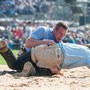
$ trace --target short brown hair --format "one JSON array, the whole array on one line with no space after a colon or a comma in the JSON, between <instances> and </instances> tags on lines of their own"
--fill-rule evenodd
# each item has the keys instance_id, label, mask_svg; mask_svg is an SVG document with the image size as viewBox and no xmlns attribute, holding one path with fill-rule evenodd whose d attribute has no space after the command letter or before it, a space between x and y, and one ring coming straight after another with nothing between
<instances>
[{"instance_id":1,"label":"short brown hair","mask_svg":"<svg viewBox=\"0 0 90 90\"><path fill-rule=\"evenodd\" d=\"M62 27L67 30L68 30L68 25L67 24L63 22L60 22L56 24L55 29L58 30L60 28L58 27Z\"/></svg>"}]
</instances>

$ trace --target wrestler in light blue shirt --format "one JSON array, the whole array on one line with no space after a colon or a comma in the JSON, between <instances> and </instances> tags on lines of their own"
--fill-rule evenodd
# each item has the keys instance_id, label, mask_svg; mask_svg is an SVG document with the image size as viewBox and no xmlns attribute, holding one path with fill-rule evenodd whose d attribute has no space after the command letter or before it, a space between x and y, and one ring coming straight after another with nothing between
<instances>
[{"instance_id":1,"label":"wrestler in light blue shirt","mask_svg":"<svg viewBox=\"0 0 90 90\"><path fill-rule=\"evenodd\" d=\"M31 35L30 33L30 36L37 40L42 40L47 39L56 41L55 40L53 36L53 30L51 28L45 27L41 27L37 29L36 28L35 33L34 31ZM29 49L31 48L26 48L27 51L31 50Z\"/></svg>"},{"instance_id":2,"label":"wrestler in light blue shirt","mask_svg":"<svg viewBox=\"0 0 90 90\"><path fill-rule=\"evenodd\" d=\"M76 67L84 66L88 66L86 67L90 68L90 52L89 48L84 46L75 44L67 43L63 43L63 47L61 47L61 49L63 53L64 57L64 61L62 67L63 68L68 69Z\"/></svg>"},{"instance_id":3,"label":"wrestler in light blue shirt","mask_svg":"<svg viewBox=\"0 0 90 90\"><path fill-rule=\"evenodd\" d=\"M63 63L62 68L67 68L65 69L69 68L72 68L82 66L86 66L90 68L90 51L87 47L79 45L67 43L62 43L62 41L56 44L61 48L61 49L63 53L64 58L64 62ZM37 40L42 40L47 39L52 40L56 41L55 40L53 36L53 30L49 28L45 27L40 27L42 28L38 28L35 32L33 32L30 36ZM28 48L27 50L29 50Z\"/></svg>"}]
</instances>

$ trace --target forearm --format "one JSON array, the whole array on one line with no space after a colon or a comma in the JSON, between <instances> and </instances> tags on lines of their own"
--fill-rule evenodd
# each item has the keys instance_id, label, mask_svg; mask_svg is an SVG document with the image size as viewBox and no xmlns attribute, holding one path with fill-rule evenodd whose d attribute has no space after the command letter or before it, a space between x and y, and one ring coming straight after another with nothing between
<instances>
[{"instance_id":1,"label":"forearm","mask_svg":"<svg viewBox=\"0 0 90 90\"><path fill-rule=\"evenodd\" d=\"M42 40L28 39L25 44L25 47L30 48L37 46L37 45L46 44L48 43L48 41Z\"/></svg>"}]
</instances>

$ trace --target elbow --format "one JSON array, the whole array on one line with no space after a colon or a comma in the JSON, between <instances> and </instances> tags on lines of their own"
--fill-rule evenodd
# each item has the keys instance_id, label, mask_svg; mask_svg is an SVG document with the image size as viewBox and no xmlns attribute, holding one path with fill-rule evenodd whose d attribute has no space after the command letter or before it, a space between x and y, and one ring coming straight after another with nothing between
<instances>
[{"instance_id":1,"label":"elbow","mask_svg":"<svg viewBox=\"0 0 90 90\"><path fill-rule=\"evenodd\" d=\"M32 48L32 44L28 42L26 42L25 45L26 48Z\"/></svg>"},{"instance_id":2,"label":"elbow","mask_svg":"<svg viewBox=\"0 0 90 90\"><path fill-rule=\"evenodd\" d=\"M33 45L32 45L34 41L32 38L28 38L25 44L25 47L30 48L32 48Z\"/></svg>"},{"instance_id":3,"label":"elbow","mask_svg":"<svg viewBox=\"0 0 90 90\"><path fill-rule=\"evenodd\" d=\"M30 45L27 43L25 43L25 47L30 48Z\"/></svg>"},{"instance_id":4,"label":"elbow","mask_svg":"<svg viewBox=\"0 0 90 90\"><path fill-rule=\"evenodd\" d=\"M30 40L28 38L25 43L25 47L30 48Z\"/></svg>"}]
</instances>

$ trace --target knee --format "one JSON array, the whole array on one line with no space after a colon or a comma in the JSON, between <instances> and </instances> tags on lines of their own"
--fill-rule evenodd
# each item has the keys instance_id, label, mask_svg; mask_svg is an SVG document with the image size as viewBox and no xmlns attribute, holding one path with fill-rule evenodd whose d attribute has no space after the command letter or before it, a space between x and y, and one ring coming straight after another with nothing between
<instances>
[{"instance_id":1,"label":"knee","mask_svg":"<svg viewBox=\"0 0 90 90\"><path fill-rule=\"evenodd\" d=\"M0 40L0 52L6 52L9 48L7 44L4 40Z\"/></svg>"}]
</instances>

